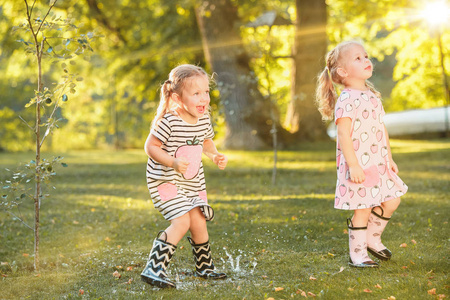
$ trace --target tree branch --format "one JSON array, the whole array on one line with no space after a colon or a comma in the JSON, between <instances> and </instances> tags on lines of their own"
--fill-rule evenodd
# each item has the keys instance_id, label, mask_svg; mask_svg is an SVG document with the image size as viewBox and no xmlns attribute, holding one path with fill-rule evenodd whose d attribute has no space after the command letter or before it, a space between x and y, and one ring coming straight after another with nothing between
<instances>
[{"instance_id":1,"label":"tree branch","mask_svg":"<svg viewBox=\"0 0 450 300\"><path fill-rule=\"evenodd\" d=\"M36 36L38 34L41 28L44 23L46 18L49 14L52 9L55 5L57 1L58 0L54 0L52 4L50 6L46 14L42 20L41 23L36 32Z\"/></svg>"},{"instance_id":2,"label":"tree branch","mask_svg":"<svg viewBox=\"0 0 450 300\"><path fill-rule=\"evenodd\" d=\"M19 118L28 126L29 130L30 128L34 133L35 129L30 126L19 114Z\"/></svg>"},{"instance_id":3,"label":"tree branch","mask_svg":"<svg viewBox=\"0 0 450 300\"><path fill-rule=\"evenodd\" d=\"M13 213L9 211L5 210L6 212L14 217L20 221L28 228L34 231L34 229L28 225L28 224L24 222L25 221Z\"/></svg>"},{"instance_id":4,"label":"tree branch","mask_svg":"<svg viewBox=\"0 0 450 300\"><path fill-rule=\"evenodd\" d=\"M36 1L37 0L34 0L30 11L30 16L32 14Z\"/></svg>"}]
</instances>

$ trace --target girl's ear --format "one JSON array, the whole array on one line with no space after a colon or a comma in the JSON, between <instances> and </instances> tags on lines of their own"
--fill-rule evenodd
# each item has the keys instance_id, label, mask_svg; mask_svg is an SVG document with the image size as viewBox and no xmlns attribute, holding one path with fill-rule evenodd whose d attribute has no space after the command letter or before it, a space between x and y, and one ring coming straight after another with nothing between
<instances>
[{"instance_id":1,"label":"girl's ear","mask_svg":"<svg viewBox=\"0 0 450 300\"><path fill-rule=\"evenodd\" d=\"M347 73L345 69L340 67L341 68L337 68L337 72L339 76L343 78L347 77L348 74Z\"/></svg>"},{"instance_id":2,"label":"girl's ear","mask_svg":"<svg viewBox=\"0 0 450 300\"><path fill-rule=\"evenodd\" d=\"M173 93L171 94L171 98L177 105L181 106L182 104L181 98L177 93Z\"/></svg>"}]
</instances>

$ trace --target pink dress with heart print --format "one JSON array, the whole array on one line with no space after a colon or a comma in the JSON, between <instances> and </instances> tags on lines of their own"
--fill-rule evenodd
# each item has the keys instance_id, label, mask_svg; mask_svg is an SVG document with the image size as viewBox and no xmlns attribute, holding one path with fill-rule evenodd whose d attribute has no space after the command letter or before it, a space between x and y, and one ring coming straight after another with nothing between
<instances>
[{"instance_id":1,"label":"pink dress with heart print","mask_svg":"<svg viewBox=\"0 0 450 300\"><path fill-rule=\"evenodd\" d=\"M352 121L351 135L356 156L360 165L364 171L366 179L362 184L357 184L350 181L349 169L339 145L339 138L337 142L337 181L334 207L337 209L351 210L368 208L378 206L383 202L397 198L405 194L408 188L398 176L391 170L388 152L387 141L384 131L383 117L385 113L380 99L371 91L363 91L351 89L344 89L341 94L336 103L335 112L335 122L340 118L350 118Z\"/></svg>"}]
</instances>

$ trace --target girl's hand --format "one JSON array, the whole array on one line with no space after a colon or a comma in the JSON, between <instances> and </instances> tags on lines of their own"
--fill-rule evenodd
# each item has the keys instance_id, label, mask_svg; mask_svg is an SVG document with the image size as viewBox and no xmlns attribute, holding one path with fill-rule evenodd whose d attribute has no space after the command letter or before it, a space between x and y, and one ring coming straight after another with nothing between
<instances>
[{"instance_id":1,"label":"girl's hand","mask_svg":"<svg viewBox=\"0 0 450 300\"><path fill-rule=\"evenodd\" d=\"M396 174L398 174L399 170L397 164L391 159L390 163L391 167L390 165L392 171Z\"/></svg>"},{"instance_id":2,"label":"girl's hand","mask_svg":"<svg viewBox=\"0 0 450 300\"><path fill-rule=\"evenodd\" d=\"M356 165L358 166L350 167L349 168L350 176L350 180L355 183L359 183L357 184L364 182L365 178L365 175L363 169L360 167L362 166Z\"/></svg>"},{"instance_id":3,"label":"girl's hand","mask_svg":"<svg viewBox=\"0 0 450 300\"><path fill-rule=\"evenodd\" d=\"M173 162L173 167L175 170L176 171L182 174L184 174L187 170L189 163L184 157L179 157L181 158L175 158Z\"/></svg>"},{"instance_id":4,"label":"girl's hand","mask_svg":"<svg viewBox=\"0 0 450 300\"><path fill-rule=\"evenodd\" d=\"M228 161L227 157L224 154L218 153L213 156L213 161L221 170L225 169L226 166Z\"/></svg>"}]
</instances>

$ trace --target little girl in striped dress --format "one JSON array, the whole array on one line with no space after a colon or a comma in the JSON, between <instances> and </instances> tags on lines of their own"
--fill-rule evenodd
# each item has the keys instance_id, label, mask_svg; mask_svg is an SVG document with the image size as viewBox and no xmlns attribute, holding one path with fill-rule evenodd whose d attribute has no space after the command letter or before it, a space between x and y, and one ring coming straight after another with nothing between
<instances>
[{"instance_id":1,"label":"little girl in striped dress","mask_svg":"<svg viewBox=\"0 0 450 300\"><path fill-rule=\"evenodd\" d=\"M197 66L185 64L174 68L169 75L169 79L165 81L161 88L160 103L149 135L145 144L145 150L149 158L147 168L147 183L154 205L171 224L164 231L160 231L155 239L145 268L141 274L141 279L150 284L161 288L170 287L176 288L175 283L167 278L166 270L178 243L189 230L192 237L187 237L192 246L196 268L196 275L206 278L217 279L226 278L226 274L216 272L211 255L206 221L211 221L214 217L214 211L208 203L203 168L201 159L203 153L208 157L222 170L226 167L228 159L225 155L218 152L213 141L214 133L209 116L209 105L210 101L209 90L209 77L203 69Z\"/></svg>"}]
</instances>

